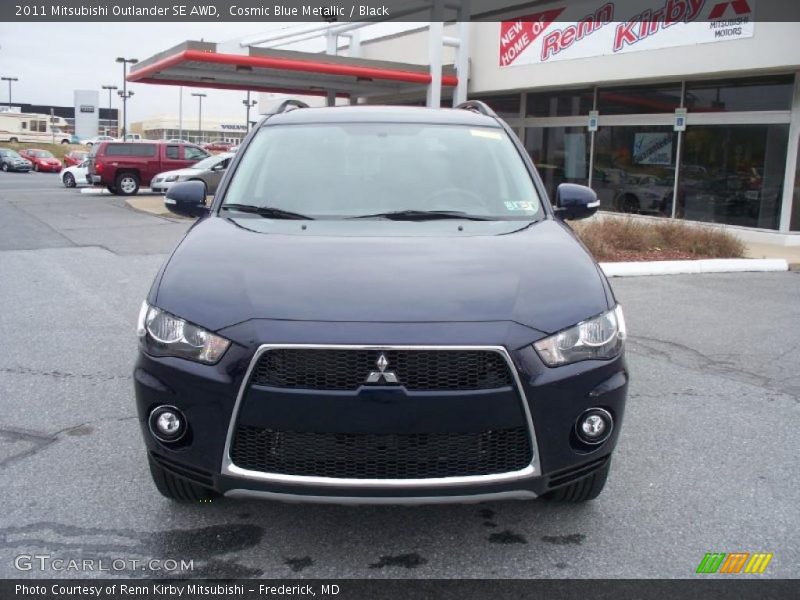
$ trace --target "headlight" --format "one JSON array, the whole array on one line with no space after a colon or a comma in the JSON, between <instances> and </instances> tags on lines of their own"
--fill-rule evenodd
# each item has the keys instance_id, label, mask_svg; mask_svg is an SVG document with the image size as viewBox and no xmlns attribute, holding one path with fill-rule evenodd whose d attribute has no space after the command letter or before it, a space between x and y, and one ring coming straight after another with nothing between
<instances>
[{"instance_id":1,"label":"headlight","mask_svg":"<svg viewBox=\"0 0 800 600\"><path fill-rule=\"evenodd\" d=\"M614 309L539 341L534 344L535 349L546 365L553 367L590 359L612 359L621 352L626 335L626 327L621 306L617 305Z\"/></svg>"},{"instance_id":2,"label":"headlight","mask_svg":"<svg viewBox=\"0 0 800 600\"><path fill-rule=\"evenodd\" d=\"M164 182L174 182L178 180L178 175L170 175L172 176L167 176L164 180Z\"/></svg>"},{"instance_id":3,"label":"headlight","mask_svg":"<svg viewBox=\"0 0 800 600\"><path fill-rule=\"evenodd\" d=\"M162 310L151 306L144 302L140 310L137 326L137 334L144 350L149 354L156 356L173 356L210 364L216 363L222 356L229 346L230 341L189 323Z\"/></svg>"}]
</instances>

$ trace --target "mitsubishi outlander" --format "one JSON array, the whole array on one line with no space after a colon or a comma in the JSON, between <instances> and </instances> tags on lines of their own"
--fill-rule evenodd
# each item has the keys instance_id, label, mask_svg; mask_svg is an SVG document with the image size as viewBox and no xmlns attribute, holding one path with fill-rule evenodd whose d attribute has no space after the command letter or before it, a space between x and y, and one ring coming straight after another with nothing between
<instances>
[{"instance_id":1,"label":"mitsubishi outlander","mask_svg":"<svg viewBox=\"0 0 800 600\"><path fill-rule=\"evenodd\" d=\"M158 273L138 317L139 352L134 374L137 407L154 484L166 498L197 502L213 495L341 503L428 503L540 497L576 502L594 499L605 485L624 412L628 380L624 357L625 321L605 276L565 221L591 216L599 205L592 189L568 183L559 186L552 207L534 166L513 131L484 104L473 100L453 109L371 106L311 108L289 100L252 130L232 160L209 207L202 182L178 182L164 199L170 211L198 218Z\"/></svg>"}]
</instances>

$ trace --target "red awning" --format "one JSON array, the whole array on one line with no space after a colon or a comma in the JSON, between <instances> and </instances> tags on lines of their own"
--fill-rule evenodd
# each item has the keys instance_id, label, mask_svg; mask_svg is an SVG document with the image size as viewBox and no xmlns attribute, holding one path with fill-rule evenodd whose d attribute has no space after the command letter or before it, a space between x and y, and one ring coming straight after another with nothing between
<instances>
[{"instance_id":1,"label":"red awning","mask_svg":"<svg viewBox=\"0 0 800 600\"><path fill-rule=\"evenodd\" d=\"M246 54L218 53L216 44L204 42L188 42L134 65L127 77L130 82L308 95L326 95L330 90L341 96L365 96L407 92L427 86L432 80L427 66L420 65L250 47ZM451 87L457 85L457 78L452 67L444 67L441 85Z\"/></svg>"}]
</instances>

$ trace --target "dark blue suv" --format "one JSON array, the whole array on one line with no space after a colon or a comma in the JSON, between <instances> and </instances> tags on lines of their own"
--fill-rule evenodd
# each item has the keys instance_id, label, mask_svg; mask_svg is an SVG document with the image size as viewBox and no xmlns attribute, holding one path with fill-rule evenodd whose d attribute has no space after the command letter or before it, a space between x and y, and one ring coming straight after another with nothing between
<instances>
[{"instance_id":1,"label":"dark blue suv","mask_svg":"<svg viewBox=\"0 0 800 600\"><path fill-rule=\"evenodd\" d=\"M599 203L590 188L564 183L551 207L533 164L513 132L484 103L468 102L455 109L359 106L314 109L290 100L247 135L208 209L202 182L174 184L164 202L175 213L200 217L161 268L143 305L138 324L140 350L134 374L137 405L153 480L163 496L193 502L215 495L362 503L421 503L547 497L571 502L596 498L605 484L625 405L628 376L623 354L625 327L622 312L602 271L564 221L593 215Z\"/></svg>"}]
</instances>

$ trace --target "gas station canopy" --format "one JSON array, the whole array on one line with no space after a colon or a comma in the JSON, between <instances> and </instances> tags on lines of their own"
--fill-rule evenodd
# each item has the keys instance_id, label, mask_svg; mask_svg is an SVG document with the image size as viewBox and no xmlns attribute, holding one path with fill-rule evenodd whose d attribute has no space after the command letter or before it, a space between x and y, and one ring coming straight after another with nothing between
<instances>
[{"instance_id":1,"label":"gas station canopy","mask_svg":"<svg viewBox=\"0 0 800 600\"><path fill-rule=\"evenodd\" d=\"M290 94L328 96L334 93L338 96L351 98L400 93L426 89L432 79L429 66L314 53L272 49L249 46L241 49L242 54L220 52L216 43L188 41L138 63L132 67L128 77L129 82L236 90L246 90ZM454 67L444 66L442 70L442 86L455 87L458 82Z\"/></svg>"}]
</instances>

